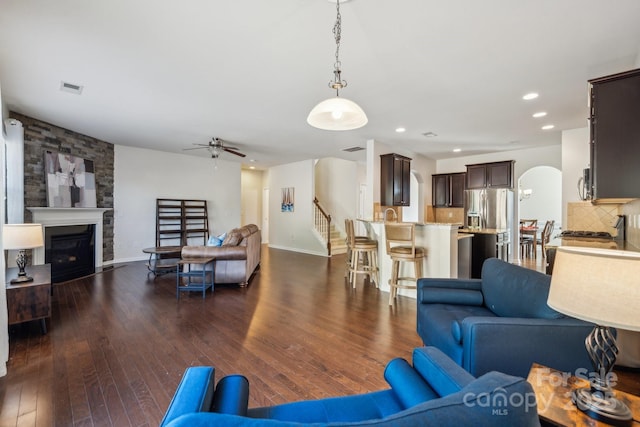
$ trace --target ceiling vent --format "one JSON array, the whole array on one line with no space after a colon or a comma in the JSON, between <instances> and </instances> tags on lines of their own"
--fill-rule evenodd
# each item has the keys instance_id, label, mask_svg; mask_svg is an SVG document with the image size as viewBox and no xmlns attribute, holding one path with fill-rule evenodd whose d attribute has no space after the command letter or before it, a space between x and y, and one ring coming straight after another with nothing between
<instances>
[{"instance_id":1,"label":"ceiling vent","mask_svg":"<svg viewBox=\"0 0 640 427\"><path fill-rule=\"evenodd\" d=\"M427 132L422 133L423 136L428 137L436 137L437 135L436 133L429 131Z\"/></svg>"},{"instance_id":2,"label":"ceiling vent","mask_svg":"<svg viewBox=\"0 0 640 427\"><path fill-rule=\"evenodd\" d=\"M79 95L82 93L83 87L83 86L78 85L62 81L60 86L60 90L63 91Z\"/></svg>"},{"instance_id":3,"label":"ceiling vent","mask_svg":"<svg viewBox=\"0 0 640 427\"><path fill-rule=\"evenodd\" d=\"M356 147L347 148L343 149L343 151L348 152L355 152L365 150L365 148L356 146Z\"/></svg>"}]
</instances>

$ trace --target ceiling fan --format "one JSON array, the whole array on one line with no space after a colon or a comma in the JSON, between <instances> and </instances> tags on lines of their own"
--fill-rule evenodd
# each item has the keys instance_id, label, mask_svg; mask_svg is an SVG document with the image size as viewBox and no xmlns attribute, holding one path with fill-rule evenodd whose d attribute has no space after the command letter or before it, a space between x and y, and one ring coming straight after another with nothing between
<instances>
[{"instance_id":1,"label":"ceiling fan","mask_svg":"<svg viewBox=\"0 0 640 427\"><path fill-rule=\"evenodd\" d=\"M222 152L226 152L242 157L246 157L246 155L238 151L237 152L238 148L225 145L223 140L219 138L213 137L208 144L193 144L198 147L188 148L182 150L193 150L205 148L211 153L211 157L215 159L219 157Z\"/></svg>"}]
</instances>

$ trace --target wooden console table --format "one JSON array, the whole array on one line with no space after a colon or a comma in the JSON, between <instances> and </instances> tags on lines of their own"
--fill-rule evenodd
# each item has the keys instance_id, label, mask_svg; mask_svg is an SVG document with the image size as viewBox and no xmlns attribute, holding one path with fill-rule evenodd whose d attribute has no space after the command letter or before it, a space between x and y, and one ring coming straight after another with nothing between
<instances>
[{"instance_id":1,"label":"wooden console table","mask_svg":"<svg viewBox=\"0 0 640 427\"><path fill-rule=\"evenodd\" d=\"M46 323L45 319L51 317L51 295L52 291L51 278L51 267L49 263L44 265L28 266L25 270L27 274L35 279L31 282L19 284L11 284L10 280L18 276L18 267L7 268L5 276L7 304L8 320L9 325L35 320L40 320L41 329L43 334L47 333Z\"/></svg>"},{"instance_id":2,"label":"wooden console table","mask_svg":"<svg viewBox=\"0 0 640 427\"><path fill-rule=\"evenodd\" d=\"M564 426L578 426L605 427L610 425L594 419L578 409L571 399L571 392L576 389L589 386L589 381L534 363L529 373L527 380L532 386L536 396L538 414L543 425ZM637 392L632 387L637 384L638 373L619 370L613 370L618 377L618 385L613 387L615 396L630 408L633 418L632 426L640 426L640 397L620 390L625 389Z\"/></svg>"}]
</instances>

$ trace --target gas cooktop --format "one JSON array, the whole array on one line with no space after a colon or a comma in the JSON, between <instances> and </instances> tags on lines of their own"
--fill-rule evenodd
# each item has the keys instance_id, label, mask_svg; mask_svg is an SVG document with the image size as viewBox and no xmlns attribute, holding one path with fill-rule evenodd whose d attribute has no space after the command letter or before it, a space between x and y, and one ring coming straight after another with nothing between
<instances>
[{"instance_id":1,"label":"gas cooktop","mask_svg":"<svg viewBox=\"0 0 640 427\"><path fill-rule=\"evenodd\" d=\"M582 231L566 230L561 233L560 237L565 238L582 238L597 239L612 240L613 236L608 232L594 231Z\"/></svg>"}]
</instances>

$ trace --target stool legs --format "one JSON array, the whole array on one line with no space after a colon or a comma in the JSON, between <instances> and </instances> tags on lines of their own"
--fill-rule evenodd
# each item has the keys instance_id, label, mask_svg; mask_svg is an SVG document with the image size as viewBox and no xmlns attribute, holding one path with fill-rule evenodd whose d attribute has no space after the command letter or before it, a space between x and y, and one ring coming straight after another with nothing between
<instances>
[{"instance_id":1,"label":"stool legs","mask_svg":"<svg viewBox=\"0 0 640 427\"><path fill-rule=\"evenodd\" d=\"M374 282L377 288L379 285L379 269L377 259L377 249L358 249L356 248L351 250L351 256L349 272L349 281L354 289L356 285L357 274L368 274L370 281Z\"/></svg>"},{"instance_id":2,"label":"stool legs","mask_svg":"<svg viewBox=\"0 0 640 427\"><path fill-rule=\"evenodd\" d=\"M390 290L389 305L392 305L398 293L398 288L409 289L417 289L417 282L418 278L422 277L422 264L423 258L409 260L393 259L392 257L392 268L391 277L389 281ZM413 262L414 277L404 276L400 277L400 262ZM398 282L414 282L414 284L408 285L401 284Z\"/></svg>"}]
</instances>

